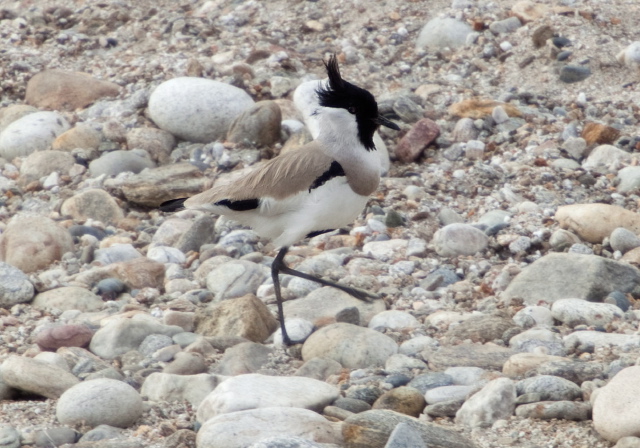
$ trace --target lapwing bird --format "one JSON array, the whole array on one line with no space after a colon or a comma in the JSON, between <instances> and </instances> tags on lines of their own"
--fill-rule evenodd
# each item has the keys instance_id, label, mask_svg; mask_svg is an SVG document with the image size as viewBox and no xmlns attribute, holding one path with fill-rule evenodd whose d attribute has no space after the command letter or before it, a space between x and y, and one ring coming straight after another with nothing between
<instances>
[{"instance_id":1,"label":"lapwing bird","mask_svg":"<svg viewBox=\"0 0 640 448\"><path fill-rule=\"evenodd\" d=\"M174 211L183 207L226 216L253 229L261 237L271 239L280 249L272 264L271 270L283 341L287 346L292 343L286 331L279 274L287 274L339 289L361 300L377 297L364 291L339 284L292 269L285 264L284 259L290 246L300 240L338 229L353 222L363 210L371 194L377 189L380 176L380 160L373 141L374 132L382 125L398 131L398 126L380 115L376 101L371 93L342 79L335 55L325 62L329 80L316 91L319 106L313 111L318 127L317 139L297 150L287 152L239 174L231 173L218 178L212 188L193 197L168 201L160 205L162 211Z\"/></svg>"}]
</instances>

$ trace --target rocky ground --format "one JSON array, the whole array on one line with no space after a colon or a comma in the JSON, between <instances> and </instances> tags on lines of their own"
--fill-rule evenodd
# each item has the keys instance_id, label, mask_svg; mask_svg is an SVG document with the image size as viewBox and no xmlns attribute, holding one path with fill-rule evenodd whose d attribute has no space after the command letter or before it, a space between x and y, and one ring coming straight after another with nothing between
<instances>
[{"instance_id":1,"label":"rocky ground","mask_svg":"<svg viewBox=\"0 0 640 448\"><path fill-rule=\"evenodd\" d=\"M0 8L0 193L0 447L73 445L79 447L332 447L640 447L639 407L640 295L639 133L640 7L635 0L586 1L435 0L427 2L244 1L62 2L1 2ZM402 131L380 130L384 177L366 209L352 227L313 238L293 247L286 260L293 267L374 292L381 297L370 304L299 279L283 277L287 325L298 344L284 349L275 316L275 297L268 272L276 247L228 220L190 211L167 214L157 210L162 201L203 191L215 178L300 146L314 137L293 94L301 83L325 76L322 60L336 53L343 77L373 92L384 115L401 125Z\"/></svg>"}]
</instances>

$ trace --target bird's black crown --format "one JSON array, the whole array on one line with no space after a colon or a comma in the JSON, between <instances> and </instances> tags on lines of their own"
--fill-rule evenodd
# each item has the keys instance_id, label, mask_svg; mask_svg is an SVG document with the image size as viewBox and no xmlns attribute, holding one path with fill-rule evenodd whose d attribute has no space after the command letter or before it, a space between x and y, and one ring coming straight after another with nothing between
<instances>
[{"instance_id":1,"label":"bird's black crown","mask_svg":"<svg viewBox=\"0 0 640 448\"><path fill-rule=\"evenodd\" d=\"M334 54L325 63L329 79L328 87L321 87L316 90L319 99L319 103L321 107L341 108L345 109L355 116L358 128L358 136L364 147L368 150L374 150L373 135L379 125L377 121L379 118L378 107L374 97L370 92L346 81L341 78L338 63Z\"/></svg>"}]
</instances>

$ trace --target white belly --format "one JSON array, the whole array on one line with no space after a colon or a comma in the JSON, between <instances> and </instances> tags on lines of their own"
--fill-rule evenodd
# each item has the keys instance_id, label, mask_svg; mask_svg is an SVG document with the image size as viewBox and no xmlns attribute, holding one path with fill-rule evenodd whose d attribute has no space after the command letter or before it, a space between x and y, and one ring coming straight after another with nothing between
<instances>
[{"instance_id":1,"label":"white belly","mask_svg":"<svg viewBox=\"0 0 640 448\"><path fill-rule=\"evenodd\" d=\"M347 183L345 177L338 177L330 180L318 188L310 191L306 190L283 200L277 200L270 198L263 198L260 209L244 212L226 213L229 217L250 226L261 236L272 239L277 246L288 246L304 238L311 232L338 228L352 223L363 210L369 198L355 193Z\"/></svg>"}]
</instances>

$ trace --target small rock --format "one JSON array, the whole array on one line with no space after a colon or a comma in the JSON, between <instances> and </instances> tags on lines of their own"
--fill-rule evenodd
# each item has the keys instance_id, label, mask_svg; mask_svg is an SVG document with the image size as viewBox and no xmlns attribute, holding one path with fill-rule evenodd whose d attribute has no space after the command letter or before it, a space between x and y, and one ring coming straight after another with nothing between
<instances>
[{"instance_id":1,"label":"small rock","mask_svg":"<svg viewBox=\"0 0 640 448\"><path fill-rule=\"evenodd\" d=\"M375 331L344 323L336 323L322 328L311 335L304 344L302 348L302 356L304 361L316 357L325 357L336 361L346 368L364 368L383 364L389 356L397 352L397 345L392 339Z\"/></svg>"},{"instance_id":2,"label":"small rock","mask_svg":"<svg viewBox=\"0 0 640 448\"><path fill-rule=\"evenodd\" d=\"M43 216L22 213L13 217L0 237L0 260L16 267L25 273L29 273L47 268L55 261L60 260L63 254L73 250L73 241L68 231L50 219Z\"/></svg>"},{"instance_id":3,"label":"small rock","mask_svg":"<svg viewBox=\"0 0 640 448\"><path fill-rule=\"evenodd\" d=\"M460 142L464 143L468 141L477 139L479 134L479 130L475 126L473 118L462 118L457 121L455 126L452 132L452 137L454 142Z\"/></svg>"},{"instance_id":4,"label":"small rock","mask_svg":"<svg viewBox=\"0 0 640 448\"><path fill-rule=\"evenodd\" d=\"M593 122L587 122L584 126L582 133L582 138L586 141L587 145L598 144L602 145L605 144L610 144L616 141L620 135L620 130L603 124Z\"/></svg>"},{"instance_id":5,"label":"small rock","mask_svg":"<svg viewBox=\"0 0 640 448\"><path fill-rule=\"evenodd\" d=\"M15 121L27 115L38 111L38 109L28 105L20 104L14 104L6 107L0 108L0 133L10 124Z\"/></svg>"},{"instance_id":6,"label":"small rock","mask_svg":"<svg viewBox=\"0 0 640 448\"><path fill-rule=\"evenodd\" d=\"M83 347L89 344L93 334L90 328L84 325L74 324L63 324L51 326L45 328L37 334L35 341L42 350L56 350L61 347Z\"/></svg>"},{"instance_id":7,"label":"small rock","mask_svg":"<svg viewBox=\"0 0 640 448\"><path fill-rule=\"evenodd\" d=\"M478 386L460 385L452 385L448 386L444 386L431 389L425 393L425 400L430 405L441 402L456 401L464 399L477 390Z\"/></svg>"},{"instance_id":8,"label":"small rock","mask_svg":"<svg viewBox=\"0 0 640 448\"><path fill-rule=\"evenodd\" d=\"M183 375L195 375L203 373L207 371L208 367L205 363L203 356L198 353L192 352L179 352L176 353L172 362L165 366L163 373Z\"/></svg>"},{"instance_id":9,"label":"small rock","mask_svg":"<svg viewBox=\"0 0 640 448\"><path fill-rule=\"evenodd\" d=\"M456 414L455 422L472 428L479 427L489 427L496 421L500 419L508 419L513 413L515 408L516 390L514 383L510 379L504 378L499 378L490 382L465 402Z\"/></svg>"},{"instance_id":10,"label":"small rock","mask_svg":"<svg viewBox=\"0 0 640 448\"><path fill-rule=\"evenodd\" d=\"M67 152L47 150L34 152L28 155L24 160L20 168L20 181L26 184L33 181L37 181L46 176L54 172L60 174L67 175L72 167L75 163L74 157Z\"/></svg>"},{"instance_id":11,"label":"small rock","mask_svg":"<svg viewBox=\"0 0 640 448\"><path fill-rule=\"evenodd\" d=\"M446 48L456 49L465 45L467 37L472 31L471 27L464 22L451 18L434 18L427 23L422 29L416 41L416 49L426 48L432 50L438 50Z\"/></svg>"},{"instance_id":12,"label":"small rock","mask_svg":"<svg viewBox=\"0 0 640 448\"><path fill-rule=\"evenodd\" d=\"M640 188L640 167L636 166L626 166L618 171L616 179L617 183L616 189L620 193L626 193L631 192Z\"/></svg>"},{"instance_id":13,"label":"small rock","mask_svg":"<svg viewBox=\"0 0 640 448\"><path fill-rule=\"evenodd\" d=\"M56 112L35 112L24 116L8 125L0 134L0 155L9 161L17 157L24 157L34 152L41 151L49 149L56 137L66 131L70 126L63 116Z\"/></svg>"},{"instance_id":14,"label":"small rock","mask_svg":"<svg viewBox=\"0 0 640 448\"><path fill-rule=\"evenodd\" d=\"M440 133L439 125L427 118L423 118L414 125L400 141L396 147L395 153L399 160L406 163L415 161L419 158L425 148L435 140Z\"/></svg>"},{"instance_id":15,"label":"small rock","mask_svg":"<svg viewBox=\"0 0 640 448\"><path fill-rule=\"evenodd\" d=\"M149 115L158 127L167 131L179 138L189 141L207 143L224 138L230 125L235 118L253 105L253 101L247 93L240 89L231 85L208 79L192 77L179 77L168 80L161 84L151 93L148 105Z\"/></svg>"},{"instance_id":16,"label":"small rock","mask_svg":"<svg viewBox=\"0 0 640 448\"><path fill-rule=\"evenodd\" d=\"M516 313L513 318L514 322L519 326L525 328L530 328L535 326L548 327L553 326L554 321L551 312L548 308L540 306L527 306Z\"/></svg>"},{"instance_id":17,"label":"small rock","mask_svg":"<svg viewBox=\"0 0 640 448\"><path fill-rule=\"evenodd\" d=\"M206 280L207 287L214 295L217 301L245 296L248 294L255 294L259 285L261 285L266 276L262 266L246 260L235 260L228 263L223 264L212 271L207 275Z\"/></svg>"},{"instance_id":18,"label":"small rock","mask_svg":"<svg viewBox=\"0 0 640 448\"><path fill-rule=\"evenodd\" d=\"M473 255L486 249L488 245L488 238L486 234L480 230L470 225L461 223L455 223L446 226L438 230L435 234L432 242L435 246L436 251L440 256L447 257L452 257L462 255Z\"/></svg>"},{"instance_id":19,"label":"small rock","mask_svg":"<svg viewBox=\"0 0 640 448\"><path fill-rule=\"evenodd\" d=\"M420 432L406 423L399 423L391 433L384 447L385 448L427 448L420 434Z\"/></svg>"},{"instance_id":20,"label":"small rock","mask_svg":"<svg viewBox=\"0 0 640 448\"><path fill-rule=\"evenodd\" d=\"M588 78L591 74L591 70L587 67L567 65L560 70L560 74L559 78L561 82L568 83L573 83L580 82Z\"/></svg>"},{"instance_id":21,"label":"small rock","mask_svg":"<svg viewBox=\"0 0 640 448\"><path fill-rule=\"evenodd\" d=\"M72 310L78 310L84 312L96 311L102 308L104 304L101 298L87 289L73 286L67 286L54 289L37 294L33 302L33 307L49 310L59 310L63 311Z\"/></svg>"},{"instance_id":22,"label":"small rock","mask_svg":"<svg viewBox=\"0 0 640 448\"><path fill-rule=\"evenodd\" d=\"M560 252L576 244L579 244L581 240L578 236L571 232L562 229L558 229L550 236L549 242L553 250Z\"/></svg>"},{"instance_id":23,"label":"small rock","mask_svg":"<svg viewBox=\"0 0 640 448\"><path fill-rule=\"evenodd\" d=\"M323 381L327 379L329 376L339 374L342 370L342 366L337 362L331 359L325 358L320 358L312 358L305 362L295 373L296 376L300 376L312 378Z\"/></svg>"},{"instance_id":24,"label":"small rock","mask_svg":"<svg viewBox=\"0 0 640 448\"><path fill-rule=\"evenodd\" d=\"M512 6L511 11L515 16L519 18L522 23L524 24L535 21L547 15L549 8L547 5L539 3L535 3L529 0L521 0L516 3Z\"/></svg>"},{"instance_id":25,"label":"small rock","mask_svg":"<svg viewBox=\"0 0 640 448\"><path fill-rule=\"evenodd\" d=\"M74 220L84 221L90 218L101 222L105 224L113 224L118 222L124 218L124 213L113 197L103 190L99 189L90 189L75 194L75 195L63 202L61 209L62 214L71 216Z\"/></svg>"},{"instance_id":26,"label":"small rock","mask_svg":"<svg viewBox=\"0 0 640 448\"><path fill-rule=\"evenodd\" d=\"M264 342L275 330L279 325L267 307L253 293L231 300L226 300L220 303L216 303L197 315L196 322L197 333L207 336L239 336L255 342Z\"/></svg>"},{"instance_id":27,"label":"small rock","mask_svg":"<svg viewBox=\"0 0 640 448\"><path fill-rule=\"evenodd\" d=\"M151 128L135 128L126 133L126 142L129 150L137 149L141 149L147 152L153 161L160 164L165 164L171 161L170 155L176 144L175 138L168 132L161 129Z\"/></svg>"},{"instance_id":28,"label":"small rock","mask_svg":"<svg viewBox=\"0 0 640 448\"><path fill-rule=\"evenodd\" d=\"M421 325L420 324L417 319L407 312L396 310L388 310L377 314L372 318L368 325L370 329L382 328L386 329L399 330L406 328L415 328Z\"/></svg>"},{"instance_id":29,"label":"small rock","mask_svg":"<svg viewBox=\"0 0 640 448\"><path fill-rule=\"evenodd\" d=\"M107 425L99 425L94 428L84 433L84 435L80 438L79 442L94 442L103 440L118 439L123 438L123 431L122 429Z\"/></svg>"},{"instance_id":30,"label":"small rock","mask_svg":"<svg viewBox=\"0 0 640 448\"><path fill-rule=\"evenodd\" d=\"M282 116L280 108L275 101L260 101L240 114L231 124L226 139L231 142L238 143L248 143L256 147L267 146L271 146L280 140L281 124Z\"/></svg>"},{"instance_id":31,"label":"small rock","mask_svg":"<svg viewBox=\"0 0 640 448\"><path fill-rule=\"evenodd\" d=\"M77 432L70 428L60 427L62 428L50 428L37 431L34 435L34 442L37 447L45 448L56 447L68 444L75 444L78 434Z\"/></svg>"},{"instance_id":32,"label":"small rock","mask_svg":"<svg viewBox=\"0 0 640 448\"><path fill-rule=\"evenodd\" d=\"M431 355L428 360L429 366L432 370L444 370L449 367L468 366L472 366L496 370L502 370L503 365L514 353L514 351L503 347L490 345L461 344L455 346L443 347Z\"/></svg>"},{"instance_id":33,"label":"small rock","mask_svg":"<svg viewBox=\"0 0 640 448\"><path fill-rule=\"evenodd\" d=\"M85 123L78 123L72 128L59 135L52 143L52 149L58 151L69 153L78 148L88 150L92 153L98 150L102 141L102 133L90 125Z\"/></svg>"},{"instance_id":34,"label":"small rock","mask_svg":"<svg viewBox=\"0 0 640 448\"><path fill-rule=\"evenodd\" d=\"M605 145L600 145L593 149L582 165L583 169L605 171L611 169L618 169L620 165L629 163L631 160L631 154L623 150L612 145L604 144ZM574 207L582 205L597 205L595 204L578 204L571 206L565 206L561 208ZM616 206L608 206L612 208ZM605 204L597 204L600 205L607 205Z\"/></svg>"},{"instance_id":35,"label":"small rock","mask_svg":"<svg viewBox=\"0 0 640 448\"><path fill-rule=\"evenodd\" d=\"M525 375L527 373L546 363L565 360L563 358L551 355L536 353L517 353L509 358L509 359L503 366L502 372L509 377L514 378ZM543 373L552 375L552 373Z\"/></svg>"},{"instance_id":36,"label":"small rock","mask_svg":"<svg viewBox=\"0 0 640 448\"><path fill-rule=\"evenodd\" d=\"M94 252L94 262L98 263L105 266L115 263L124 262L137 259L143 257L142 254L135 249L132 244L115 244L103 249L99 249Z\"/></svg>"},{"instance_id":37,"label":"small rock","mask_svg":"<svg viewBox=\"0 0 640 448\"><path fill-rule=\"evenodd\" d=\"M494 108L500 105L510 117L521 117L522 113L518 108L511 104L507 103L503 103L489 99L479 98L471 98L452 104L449 108L449 112L454 115L459 117L477 119L483 119L492 115Z\"/></svg>"},{"instance_id":38,"label":"small rock","mask_svg":"<svg viewBox=\"0 0 640 448\"><path fill-rule=\"evenodd\" d=\"M269 360L273 350L261 344L250 342L242 342L226 350L216 369L216 373L223 375L233 376L258 372Z\"/></svg>"},{"instance_id":39,"label":"small rock","mask_svg":"<svg viewBox=\"0 0 640 448\"><path fill-rule=\"evenodd\" d=\"M7 263L0 262L0 307L9 309L14 305L31 301L34 296L34 286L26 275L19 269Z\"/></svg>"},{"instance_id":40,"label":"small rock","mask_svg":"<svg viewBox=\"0 0 640 448\"><path fill-rule=\"evenodd\" d=\"M411 387L402 386L397 388L392 389L381 396L372 405L373 409L385 409L415 417L418 417L422 412L426 404L426 402L422 394L417 390Z\"/></svg>"},{"instance_id":41,"label":"small rock","mask_svg":"<svg viewBox=\"0 0 640 448\"><path fill-rule=\"evenodd\" d=\"M99 80L86 73L68 71L57 69L41 71L33 76L27 84L25 98L28 104L44 109L72 111L86 107L98 99L105 97L112 97L118 95L121 89L117 84L111 82Z\"/></svg>"},{"instance_id":42,"label":"small rock","mask_svg":"<svg viewBox=\"0 0 640 448\"><path fill-rule=\"evenodd\" d=\"M619 62L626 65L628 67L637 70L640 68L640 42L638 41L633 42L618 54L616 57Z\"/></svg>"},{"instance_id":43,"label":"small rock","mask_svg":"<svg viewBox=\"0 0 640 448\"><path fill-rule=\"evenodd\" d=\"M611 247L614 250L619 251L623 254L637 247L640 247L640 238L634 233L624 228L620 227L614 230L611 234L609 239Z\"/></svg>"},{"instance_id":44,"label":"small rock","mask_svg":"<svg viewBox=\"0 0 640 448\"><path fill-rule=\"evenodd\" d=\"M453 379L450 375L440 372L429 372L417 376L410 381L407 386L415 389L423 394L432 389L453 385Z\"/></svg>"},{"instance_id":45,"label":"small rock","mask_svg":"<svg viewBox=\"0 0 640 448\"><path fill-rule=\"evenodd\" d=\"M104 175L108 177L115 176L123 172L139 173L145 169L155 167L154 163L145 151L135 150L130 151L120 150L109 152L97 159L92 161L89 165L89 170L92 177L97 177Z\"/></svg>"},{"instance_id":46,"label":"small rock","mask_svg":"<svg viewBox=\"0 0 640 448\"><path fill-rule=\"evenodd\" d=\"M516 388L519 395L536 393L540 395L540 401L561 401L565 400L570 401L575 400L582 397L582 392L579 386L572 382L563 378L549 375L539 375L516 382Z\"/></svg>"},{"instance_id":47,"label":"small rock","mask_svg":"<svg viewBox=\"0 0 640 448\"><path fill-rule=\"evenodd\" d=\"M522 24L518 17L510 17L503 20L493 22L489 27L490 31L491 31L495 34L506 34L514 32L517 29L522 26Z\"/></svg>"},{"instance_id":48,"label":"small rock","mask_svg":"<svg viewBox=\"0 0 640 448\"><path fill-rule=\"evenodd\" d=\"M545 420L559 419L566 420L583 421L591 419L591 405L588 403L569 401L544 401L534 403L521 405L516 408L516 416L523 418L533 418Z\"/></svg>"},{"instance_id":49,"label":"small rock","mask_svg":"<svg viewBox=\"0 0 640 448\"><path fill-rule=\"evenodd\" d=\"M297 318L293 318L291 319L285 319L285 326L287 334L293 343L303 343L311 335L314 330L314 324L305 319ZM281 328L278 326L273 338L274 345L279 346L283 346L283 341Z\"/></svg>"},{"instance_id":50,"label":"small rock","mask_svg":"<svg viewBox=\"0 0 640 448\"><path fill-rule=\"evenodd\" d=\"M469 339L474 342L489 342L497 339L501 339L504 333L515 326L515 322L511 319L496 316L484 315L472 317L452 328L446 334L447 337L461 340Z\"/></svg>"},{"instance_id":51,"label":"small rock","mask_svg":"<svg viewBox=\"0 0 640 448\"><path fill-rule=\"evenodd\" d=\"M390 239L392 240L380 241L373 241L365 244L362 249L363 253L368 254L381 261L388 261L389 259L405 252L408 245L408 241L403 239Z\"/></svg>"},{"instance_id":52,"label":"small rock","mask_svg":"<svg viewBox=\"0 0 640 448\"><path fill-rule=\"evenodd\" d=\"M66 391L60 398L56 406L56 417L63 425L74 425L81 424L93 427L103 424L124 428L131 426L143 414L143 403L141 397L135 389L124 382L110 379L96 379L80 383Z\"/></svg>"},{"instance_id":53,"label":"small rock","mask_svg":"<svg viewBox=\"0 0 640 448\"><path fill-rule=\"evenodd\" d=\"M615 305L604 303L599 303L591 302L580 299L561 299L555 301L551 307L551 311L554 318L562 322L570 327L575 327L579 325L596 326L605 326L617 319L623 318L623 311Z\"/></svg>"},{"instance_id":54,"label":"small rock","mask_svg":"<svg viewBox=\"0 0 640 448\"><path fill-rule=\"evenodd\" d=\"M532 40L535 48L541 48L545 46L547 41L553 37L555 33L553 29L548 25L543 25L538 27L533 31L532 36Z\"/></svg>"}]
</instances>

